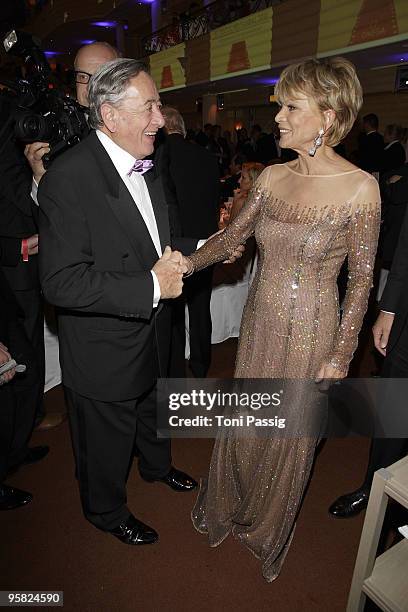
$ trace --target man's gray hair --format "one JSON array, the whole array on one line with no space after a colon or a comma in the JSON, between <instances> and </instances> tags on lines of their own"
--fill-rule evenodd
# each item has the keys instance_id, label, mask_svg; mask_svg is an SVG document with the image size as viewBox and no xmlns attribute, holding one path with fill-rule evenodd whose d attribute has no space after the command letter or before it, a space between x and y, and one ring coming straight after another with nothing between
<instances>
[{"instance_id":1,"label":"man's gray hair","mask_svg":"<svg viewBox=\"0 0 408 612\"><path fill-rule=\"evenodd\" d=\"M133 59L125 58L119 58L108 62L99 67L90 80L88 88L89 112L89 124L91 128L97 129L104 124L101 112L101 106L105 103L109 103L113 105L117 105L125 98L129 84L130 79L134 78L142 71L147 72L147 67L143 63Z\"/></svg>"}]
</instances>

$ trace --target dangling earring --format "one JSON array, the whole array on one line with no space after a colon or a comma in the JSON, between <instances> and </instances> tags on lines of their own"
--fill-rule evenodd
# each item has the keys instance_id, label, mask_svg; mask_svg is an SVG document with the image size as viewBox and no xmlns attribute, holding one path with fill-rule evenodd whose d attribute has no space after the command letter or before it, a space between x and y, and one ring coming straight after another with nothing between
<instances>
[{"instance_id":1,"label":"dangling earring","mask_svg":"<svg viewBox=\"0 0 408 612\"><path fill-rule=\"evenodd\" d=\"M324 130L322 127L319 131L318 135L314 138L314 145L309 149L308 154L312 157L314 157L318 148L322 145L323 141L323 138Z\"/></svg>"}]
</instances>

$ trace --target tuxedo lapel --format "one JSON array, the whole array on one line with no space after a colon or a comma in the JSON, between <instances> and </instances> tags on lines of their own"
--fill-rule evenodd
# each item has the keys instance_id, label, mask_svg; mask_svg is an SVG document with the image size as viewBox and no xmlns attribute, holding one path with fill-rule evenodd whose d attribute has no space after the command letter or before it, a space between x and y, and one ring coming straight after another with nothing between
<instances>
[{"instance_id":1,"label":"tuxedo lapel","mask_svg":"<svg viewBox=\"0 0 408 612\"><path fill-rule=\"evenodd\" d=\"M154 171L149 171L143 175L147 185L155 216L161 245L163 252L167 245L171 246L169 224L168 209L160 176L157 176Z\"/></svg>"},{"instance_id":2,"label":"tuxedo lapel","mask_svg":"<svg viewBox=\"0 0 408 612\"><path fill-rule=\"evenodd\" d=\"M145 223L135 203L123 181L119 177L118 196L116 197L110 194L106 195L107 200L136 254L143 263L148 263L149 266L154 265L158 258L157 252Z\"/></svg>"}]
</instances>

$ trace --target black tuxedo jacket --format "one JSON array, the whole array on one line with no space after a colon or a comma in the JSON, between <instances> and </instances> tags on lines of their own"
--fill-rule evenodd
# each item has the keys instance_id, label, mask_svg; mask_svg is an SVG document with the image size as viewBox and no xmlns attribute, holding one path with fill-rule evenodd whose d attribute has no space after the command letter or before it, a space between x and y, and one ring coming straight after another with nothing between
<instances>
[{"instance_id":1,"label":"black tuxedo jacket","mask_svg":"<svg viewBox=\"0 0 408 612\"><path fill-rule=\"evenodd\" d=\"M155 162L162 177L167 200L170 208L171 225L175 235L186 236L193 238L207 238L218 230L218 217L220 190L220 179L217 161L211 153L198 145L193 144L185 140L181 134L171 134L166 137L165 143L157 150Z\"/></svg>"},{"instance_id":2,"label":"black tuxedo jacket","mask_svg":"<svg viewBox=\"0 0 408 612\"><path fill-rule=\"evenodd\" d=\"M384 142L382 135L375 131L368 134L361 134L359 138L358 156L360 168L368 172L374 172L381 171L383 166Z\"/></svg>"},{"instance_id":3,"label":"black tuxedo jacket","mask_svg":"<svg viewBox=\"0 0 408 612\"><path fill-rule=\"evenodd\" d=\"M408 221L408 214L406 214L402 225L397 248L395 252L392 266L380 303L380 309L395 313L395 317L387 347L387 357L398 341L404 326L408 324Z\"/></svg>"},{"instance_id":4,"label":"black tuxedo jacket","mask_svg":"<svg viewBox=\"0 0 408 612\"><path fill-rule=\"evenodd\" d=\"M137 397L151 386L159 373L166 375L170 332L169 309L161 305L153 310L153 279L150 271L157 260L158 256L147 228L133 200L94 131L87 138L56 160L41 180L38 195L40 206L40 275L46 300L58 307L59 321L60 355L64 384L83 396L106 401L124 400ZM170 243L168 212L160 178L151 170L144 175L149 191L157 223L162 249ZM185 253L194 250L195 241L182 244Z\"/></svg>"},{"instance_id":5,"label":"black tuxedo jacket","mask_svg":"<svg viewBox=\"0 0 408 612\"><path fill-rule=\"evenodd\" d=\"M394 142L388 149L384 149L383 156L382 171L385 172L391 171L396 169L405 163L405 150L400 142Z\"/></svg>"}]
</instances>

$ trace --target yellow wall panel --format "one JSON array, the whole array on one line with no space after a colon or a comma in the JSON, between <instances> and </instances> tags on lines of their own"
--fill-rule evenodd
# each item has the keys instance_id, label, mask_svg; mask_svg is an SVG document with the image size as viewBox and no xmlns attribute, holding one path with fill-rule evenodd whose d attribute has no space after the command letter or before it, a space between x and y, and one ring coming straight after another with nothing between
<instances>
[{"instance_id":1,"label":"yellow wall panel","mask_svg":"<svg viewBox=\"0 0 408 612\"><path fill-rule=\"evenodd\" d=\"M408 0L394 0L396 16L398 25L399 34L408 33Z\"/></svg>"},{"instance_id":2,"label":"yellow wall panel","mask_svg":"<svg viewBox=\"0 0 408 612\"><path fill-rule=\"evenodd\" d=\"M318 46L318 53L323 53L330 50L343 48L349 45L351 33L356 22L359 11L361 7L362 1L351 0L321 0L321 7Z\"/></svg>"},{"instance_id":3,"label":"yellow wall panel","mask_svg":"<svg viewBox=\"0 0 408 612\"><path fill-rule=\"evenodd\" d=\"M159 91L166 91L183 87L186 85L185 73L178 58L185 58L185 43L180 44L150 56L150 67L151 75L154 80Z\"/></svg>"},{"instance_id":4,"label":"yellow wall panel","mask_svg":"<svg viewBox=\"0 0 408 612\"><path fill-rule=\"evenodd\" d=\"M408 32L408 0L321 0L321 7L318 46L318 53L323 54L330 51L356 45L363 45L403 34Z\"/></svg>"},{"instance_id":5,"label":"yellow wall panel","mask_svg":"<svg viewBox=\"0 0 408 612\"><path fill-rule=\"evenodd\" d=\"M271 63L272 33L272 7L248 16L212 31L210 37L210 49L211 79L213 80L229 74L250 72L265 67L269 67Z\"/></svg>"}]
</instances>

